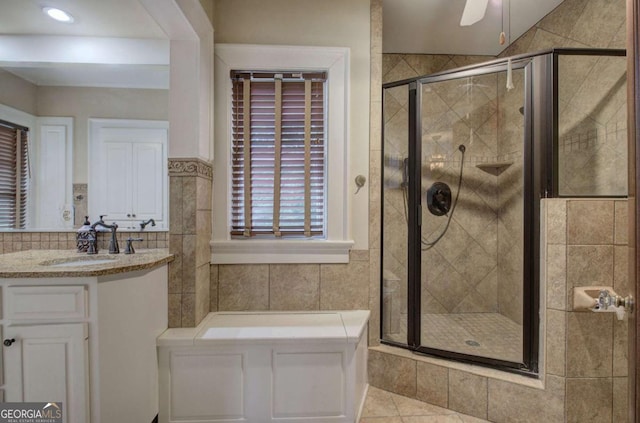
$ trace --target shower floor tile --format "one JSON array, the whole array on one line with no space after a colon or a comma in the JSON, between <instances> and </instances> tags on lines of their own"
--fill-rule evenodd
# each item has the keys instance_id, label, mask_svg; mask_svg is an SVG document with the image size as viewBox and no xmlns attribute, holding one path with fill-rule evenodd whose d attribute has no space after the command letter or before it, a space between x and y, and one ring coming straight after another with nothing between
<instances>
[{"instance_id":1,"label":"shower floor tile","mask_svg":"<svg viewBox=\"0 0 640 423\"><path fill-rule=\"evenodd\" d=\"M514 362L522 362L522 326L502 315L497 313L465 313L463 314L424 314L422 320L422 344L430 348L452 351L472 355L492 358Z\"/></svg>"},{"instance_id":2,"label":"shower floor tile","mask_svg":"<svg viewBox=\"0 0 640 423\"><path fill-rule=\"evenodd\" d=\"M460 314L423 314L422 319L422 330L421 337L422 345L430 348L514 362L522 362L522 326L498 313L462 313ZM384 338L397 342L406 343L406 315L402 315L400 323L401 331L393 334L386 334Z\"/></svg>"}]
</instances>

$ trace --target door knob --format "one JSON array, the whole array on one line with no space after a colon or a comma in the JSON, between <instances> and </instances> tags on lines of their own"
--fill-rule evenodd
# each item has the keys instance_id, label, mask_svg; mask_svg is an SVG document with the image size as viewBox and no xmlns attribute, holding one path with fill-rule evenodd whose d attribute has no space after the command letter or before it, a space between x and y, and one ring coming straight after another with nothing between
<instances>
[{"instance_id":1,"label":"door knob","mask_svg":"<svg viewBox=\"0 0 640 423\"><path fill-rule=\"evenodd\" d=\"M15 339L13 338L11 339L5 339L3 342L4 346L10 347L15 341Z\"/></svg>"}]
</instances>

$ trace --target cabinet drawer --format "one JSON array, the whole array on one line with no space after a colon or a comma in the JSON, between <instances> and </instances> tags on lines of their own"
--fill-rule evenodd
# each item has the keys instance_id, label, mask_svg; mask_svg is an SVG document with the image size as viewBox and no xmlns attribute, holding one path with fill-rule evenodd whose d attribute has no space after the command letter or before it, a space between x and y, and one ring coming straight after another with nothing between
<instances>
[{"instance_id":1,"label":"cabinet drawer","mask_svg":"<svg viewBox=\"0 0 640 423\"><path fill-rule=\"evenodd\" d=\"M11 286L6 289L6 318L13 320L67 319L83 319L86 315L86 290L83 285L75 286Z\"/></svg>"}]
</instances>

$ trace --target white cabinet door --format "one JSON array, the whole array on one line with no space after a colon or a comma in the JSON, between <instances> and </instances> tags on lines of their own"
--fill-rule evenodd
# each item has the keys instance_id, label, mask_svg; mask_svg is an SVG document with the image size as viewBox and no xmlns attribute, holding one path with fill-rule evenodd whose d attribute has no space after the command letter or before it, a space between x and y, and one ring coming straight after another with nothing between
<instances>
[{"instance_id":1,"label":"white cabinet door","mask_svg":"<svg viewBox=\"0 0 640 423\"><path fill-rule=\"evenodd\" d=\"M4 340L15 340L11 346L4 346L5 398L6 402L62 402L65 423L82 423L88 420L88 399L86 381L86 324L82 323L69 324L40 325L26 326L4 326Z\"/></svg>"},{"instance_id":2,"label":"white cabinet door","mask_svg":"<svg viewBox=\"0 0 640 423\"><path fill-rule=\"evenodd\" d=\"M101 210L100 214L107 214L105 221L109 223L115 221L128 220L127 215L131 213L132 180L131 179L132 169L131 144L124 142L104 142L104 166L103 181L104 187Z\"/></svg>"},{"instance_id":3,"label":"white cabinet door","mask_svg":"<svg viewBox=\"0 0 640 423\"><path fill-rule=\"evenodd\" d=\"M166 167L163 157L163 145L159 143L144 143L140 142L132 145L132 212L134 220L146 220L152 218L157 221L163 221L163 203L165 188L164 183L165 179Z\"/></svg>"},{"instance_id":4,"label":"white cabinet door","mask_svg":"<svg viewBox=\"0 0 640 423\"><path fill-rule=\"evenodd\" d=\"M105 222L115 222L122 227L132 227L139 228L140 221L153 218L160 227L165 227L167 223L167 205L168 189L167 160L168 130L166 122L91 119L91 150L98 152L101 159L90 168L89 195L89 212L94 216L106 214Z\"/></svg>"}]
</instances>

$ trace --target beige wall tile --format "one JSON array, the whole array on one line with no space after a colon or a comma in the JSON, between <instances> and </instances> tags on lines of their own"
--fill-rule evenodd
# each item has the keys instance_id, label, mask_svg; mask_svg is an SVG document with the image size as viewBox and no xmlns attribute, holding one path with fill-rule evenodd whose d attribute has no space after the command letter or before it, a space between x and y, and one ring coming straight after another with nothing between
<instances>
[{"instance_id":1,"label":"beige wall tile","mask_svg":"<svg viewBox=\"0 0 640 423\"><path fill-rule=\"evenodd\" d=\"M568 378L566 381L566 421L569 423L583 423L587 422L592 423L610 423L612 416L612 378L594 378L578 379Z\"/></svg>"},{"instance_id":2,"label":"beige wall tile","mask_svg":"<svg viewBox=\"0 0 640 423\"><path fill-rule=\"evenodd\" d=\"M206 263L196 268L195 277L195 283L196 287L195 294L196 294L195 301L195 325L199 324L202 319L209 313L210 305L210 265Z\"/></svg>"},{"instance_id":3,"label":"beige wall tile","mask_svg":"<svg viewBox=\"0 0 640 423\"><path fill-rule=\"evenodd\" d=\"M196 235L182 235L182 293L195 293L196 263Z\"/></svg>"},{"instance_id":4,"label":"beige wall tile","mask_svg":"<svg viewBox=\"0 0 640 423\"><path fill-rule=\"evenodd\" d=\"M217 312L218 310L218 265L212 264L210 267L210 312Z\"/></svg>"},{"instance_id":5,"label":"beige wall tile","mask_svg":"<svg viewBox=\"0 0 640 423\"><path fill-rule=\"evenodd\" d=\"M448 407L448 374L449 370L447 368L422 362L417 362L417 389L416 398L423 401L442 407Z\"/></svg>"},{"instance_id":6,"label":"beige wall tile","mask_svg":"<svg viewBox=\"0 0 640 423\"><path fill-rule=\"evenodd\" d=\"M488 420L496 422L520 422L524 423L559 422L564 422L565 388L564 378L550 375L545 378L545 389L538 389L490 378L488 386Z\"/></svg>"},{"instance_id":7,"label":"beige wall tile","mask_svg":"<svg viewBox=\"0 0 640 423\"><path fill-rule=\"evenodd\" d=\"M168 326L171 328L178 328L182 326L181 308L182 306L182 294L171 294L171 292L168 296Z\"/></svg>"},{"instance_id":8,"label":"beige wall tile","mask_svg":"<svg viewBox=\"0 0 640 423\"><path fill-rule=\"evenodd\" d=\"M328 310L342 310L367 309L369 302L369 266L368 261L352 261L348 264L324 264L320 266L320 308Z\"/></svg>"},{"instance_id":9,"label":"beige wall tile","mask_svg":"<svg viewBox=\"0 0 640 423\"><path fill-rule=\"evenodd\" d=\"M588 201L588 200L567 201L567 244L575 245L613 244L614 214L614 202L609 200Z\"/></svg>"},{"instance_id":10,"label":"beige wall tile","mask_svg":"<svg viewBox=\"0 0 640 423\"><path fill-rule=\"evenodd\" d=\"M449 409L483 419L487 419L488 405L488 382L486 377L476 375L453 369L449 369L449 387L448 391L449 405Z\"/></svg>"},{"instance_id":11,"label":"beige wall tile","mask_svg":"<svg viewBox=\"0 0 640 423\"><path fill-rule=\"evenodd\" d=\"M583 12L587 2L583 0L565 0L551 13L550 13L537 24L537 26L550 32L566 37L570 35L572 30Z\"/></svg>"},{"instance_id":12,"label":"beige wall tile","mask_svg":"<svg viewBox=\"0 0 640 423\"><path fill-rule=\"evenodd\" d=\"M269 309L269 265L219 265L219 274L218 303L219 311L242 311L246 310L257 311Z\"/></svg>"},{"instance_id":13,"label":"beige wall tile","mask_svg":"<svg viewBox=\"0 0 640 423\"><path fill-rule=\"evenodd\" d=\"M616 245L614 248L614 263L613 286L616 293L622 297L632 294L628 283L629 275L628 261L629 257L629 250L627 246L622 246Z\"/></svg>"},{"instance_id":14,"label":"beige wall tile","mask_svg":"<svg viewBox=\"0 0 640 423\"><path fill-rule=\"evenodd\" d=\"M547 308L559 310L566 310L567 306L567 298L572 299L572 293L568 296L567 289L567 269L566 246L558 244L546 245L547 252L546 269L546 278Z\"/></svg>"},{"instance_id":15,"label":"beige wall tile","mask_svg":"<svg viewBox=\"0 0 640 423\"><path fill-rule=\"evenodd\" d=\"M416 361L411 359L388 354L373 350L369 350L368 370L369 382L372 386L412 398L416 396Z\"/></svg>"},{"instance_id":16,"label":"beige wall tile","mask_svg":"<svg viewBox=\"0 0 640 423\"><path fill-rule=\"evenodd\" d=\"M613 379L613 416L612 421L613 423L629 421L628 416L629 412L628 405L628 394L629 388L628 386L629 382L627 377L618 377Z\"/></svg>"},{"instance_id":17,"label":"beige wall tile","mask_svg":"<svg viewBox=\"0 0 640 423\"><path fill-rule=\"evenodd\" d=\"M181 177L169 176L169 183L170 188L169 197L169 228L171 234L182 234L183 232L183 188L183 178Z\"/></svg>"},{"instance_id":18,"label":"beige wall tile","mask_svg":"<svg viewBox=\"0 0 640 423\"><path fill-rule=\"evenodd\" d=\"M182 225L183 233L186 234L193 235L197 233L196 218L197 199L196 186L196 177L189 176L187 177L182 177L183 181L182 198Z\"/></svg>"},{"instance_id":19,"label":"beige wall tile","mask_svg":"<svg viewBox=\"0 0 640 423\"><path fill-rule=\"evenodd\" d=\"M548 309L546 312L546 324L545 328L546 332L546 373L552 375L565 376L566 352L566 312Z\"/></svg>"},{"instance_id":20,"label":"beige wall tile","mask_svg":"<svg viewBox=\"0 0 640 423\"><path fill-rule=\"evenodd\" d=\"M380 249L371 249L370 251L369 270L369 304L370 316L368 328L369 342L369 346L375 346L379 345L380 337L380 285L381 281L380 270Z\"/></svg>"},{"instance_id":21,"label":"beige wall tile","mask_svg":"<svg viewBox=\"0 0 640 423\"><path fill-rule=\"evenodd\" d=\"M269 297L270 301L269 310L319 310L320 265L316 264L306 264L302 265L294 264L269 265Z\"/></svg>"},{"instance_id":22,"label":"beige wall tile","mask_svg":"<svg viewBox=\"0 0 640 423\"><path fill-rule=\"evenodd\" d=\"M613 246L601 245L597 246L567 246L567 286L568 290L578 286L612 286L613 282Z\"/></svg>"},{"instance_id":23,"label":"beige wall tile","mask_svg":"<svg viewBox=\"0 0 640 423\"><path fill-rule=\"evenodd\" d=\"M369 259L369 250L351 250L349 254L349 260L352 261L368 261Z\"/></svg>"},{"instance_id":24,"label":"beige wall tile","mask_svg":"<svg viewBox=\"0 0 640 423\"><path fill-rule=\"evenodd\" d=\"M212 210L212 181L209 179L201 177L196 177L196 193L197 197L196 202L196 206L197 210Z\"/></svg>"},{"instance_id":25,"label":"beige wall tile","mask_svg":"<svg viewBox=\"0 0 640 423\"><path fill-rule=\"evenodd\" d=\"M613 377L628 376L628 320L624 320L620 321L616 319L613 319Z\"/></svg>"},{"instance_id":26,"label":"beige wall tile","mask_svg":"<svg viewBox=\"0 0 640 423\"><path fill-rule=\"evenodd\" d=\"M603 48L608 46L610 42L615 36L620 25L624 24L625 18L625 9L620 1L596 0L586 1L585 8L573 28L568 38L579 41L591 47L596 47ZM600 24L607 21L606 25Z\"/></svg>"},{"instance_id":27,"label":"beige wall tile","mask_svg":"<svg viewBox=\"0 0 640 423\"><path fill-rule=\"evenodd\" d=\"M566 200L556 199L548 199L543 201L545 201L547 209L546 224L546 238L548 244L566 244Z\"/></svg>"},{"instance_id":28,"label":"beige wall tile","mask_svg":"<svg viewBox=\"0 0 640 423\"><path fill-rule=\"evenodd\" d=\"M571 312L567 316L567 377L612 377L613 337L613 313Z\"/></svg>"},{"instance_id":29,"label":"beige wall tile","mask_svg":"<svg viewBox=\"0 0 640 423\"><path fill-rule=\"evenodd\" d=\"M210 263L211 257L210 241L211 239L211 211L197 211L198 229L196 237L196 248L195 255L196 253L195 262L196 266L199 266Z\"/></svg>"},{"instance_id":30,"label":"beige wall tile","mask_svg":"<svg viewBox=\"0 0 640 423\"><path fill-rule=\"evenodd\" d=\"M614 240L615 244L619 245L623 245L628 243L628 208L629 206L627 201L618 200L620 201L615 201L614 209L615 211L615 231Z\"/></svg>"},{"instance_id":31,"label":"beige wall tile","mask_svg":"<svg viewBox=\"0 0 640 423\"><path fill-rule=\"evenodd\" d=\"M181 327L195 327L196 323L195 297L196 297L195 293L188 293L190 294L182 293L181 318Z\"/></svg>"}]
</instances>

